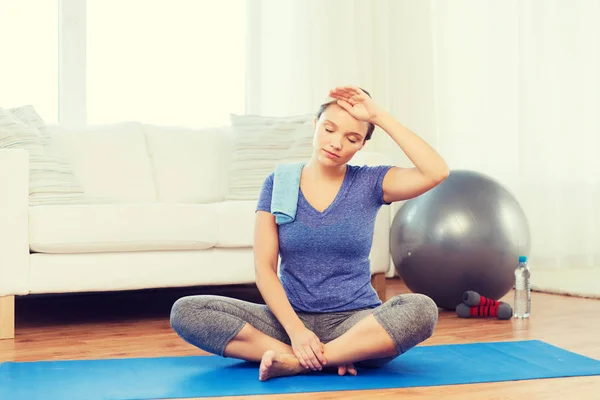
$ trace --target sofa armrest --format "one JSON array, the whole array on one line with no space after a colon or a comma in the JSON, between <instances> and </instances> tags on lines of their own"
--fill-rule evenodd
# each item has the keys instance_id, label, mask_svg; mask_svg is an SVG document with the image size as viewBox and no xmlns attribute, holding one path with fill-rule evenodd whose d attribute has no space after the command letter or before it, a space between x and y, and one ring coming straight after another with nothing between
<instances>
[{"instance_id":1,"label":"sofa armrest","mask_svg":"<svg viewBox=\"0 0 600 400\"><path fill-rule=\"evenodd\" d=\"M27 151L16 149L0 149L0 296L6 296L24 294L28 294L29 258L29 220L28 216L29 206L29 156Z\"/></svg>"},{"instance_id":2,"label":"sofa armrest","mask_svg":"<svg viewBox=\"0 0 600 400\"><path fill-rule=\"evenodd\" d=\"M390 227L389 206L382 206L377 215L375 223L372 247L370 252L371 270L371 274L382 273L387 273L390 268L390 250L389 245Z\"/></svg>"}]
</instances>

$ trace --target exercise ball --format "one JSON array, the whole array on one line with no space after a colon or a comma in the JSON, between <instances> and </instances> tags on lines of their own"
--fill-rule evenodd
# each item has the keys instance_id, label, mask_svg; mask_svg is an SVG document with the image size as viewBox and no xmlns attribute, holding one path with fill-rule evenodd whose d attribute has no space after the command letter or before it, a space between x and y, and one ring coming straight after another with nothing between
<instances>
[{"instance_id":1,"label":"exercise ball","mask_svg":"<svg viewBox=\"0 0 600 400\"><path fill-rule=\"evenodd\" d=\"M390 234L390 249L394 266L398 274L412 292L428 295L440 308L452 310L462 301L462 294L470 289L492 300L498 300L509 292L514 286L514 270L521 255L529 256L530 244L530 232L526 215L513 195L504 187L490 177L477 172L465 170L453 170L443 182L428 192L405 202L394 217Z\"/></svg>"}]
</instances>

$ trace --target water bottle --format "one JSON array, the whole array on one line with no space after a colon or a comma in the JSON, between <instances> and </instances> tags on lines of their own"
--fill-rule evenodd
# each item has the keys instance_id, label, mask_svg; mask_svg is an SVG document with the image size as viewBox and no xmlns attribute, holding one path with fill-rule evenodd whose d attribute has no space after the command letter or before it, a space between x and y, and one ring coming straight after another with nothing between
<instances>
[{"instance_id":1,"label":"water bottle","mask_svg":"<svg viewBox=\"0 0 600 400\"><path fill-rule=\"evenodd\" d=\"M531 306L530 277L530 270L527 263L527 256L519 256L518 265L515 270L515 282L514 305L514 318L529 318L530 314Z\"/></svg>"}]
</instances>

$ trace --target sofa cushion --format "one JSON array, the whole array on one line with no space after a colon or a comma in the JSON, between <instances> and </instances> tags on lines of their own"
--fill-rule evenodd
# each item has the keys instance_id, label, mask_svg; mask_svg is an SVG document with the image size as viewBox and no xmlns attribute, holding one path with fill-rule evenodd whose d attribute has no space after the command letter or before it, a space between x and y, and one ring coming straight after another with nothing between
<instances>
[{"instance_id":1,"label":"sofa cushion","mask_svg":"<svg viewBox=\"0 0 600 400\"><path fill-rule=\"evenodd\" d=\"M252 247L254 239L254 232L255 212L257 204L256 200L249 200L245 201L224 201L213 205L215 212L219 221L218 232L218 241L215 247Z\"/></svg>"},{"instance_id":2,"label":"sofa cushion","mask_svg":"<svg viewBox=\"0 0 600 400\"><path fill-rule=\"evenodd\" d=\"M98 254L33 254L30 258L30 269L26 269L28 279L25 293L35 294L132 290L155 288L215 285L245 284L254 283L256 279L252 249L220 249L215 248L199 251L121 252Z\"/></svg>"},{"instance_id":3,"label":"sofa cushion","mask_svg":"<svg viewBox=\"0 0 600 400\"><path fill-rule=\"evenodd\" d=\"M218 237L219 218L212 205L157 204L118 205L96 205L43 206L31 207L29 213L30 237L30 248L32 252L55 253L76 253L159 250L195 250L213 247L217 243Z\"/></svg>"},{"instance_id":4,"label":"sofa cushion","mask_svg":"<svg viewBox=\"0 0 600 400\"><path fill-rule=\"evenodd\" d=\"M72 127L66 128L53 125L48 127L48 132L51 136L58 152L62 153L67 159L74 173L84 190L86 202L98 204L119 203L148 203L156 201L156 191L152 169L146 146L146 139L141 124L135 122L101 125L93 125L80 128Z\"/></svg>"},{"instance_id":5,"label":"sofa cushion","mask_svg":"<svg viewBox=\"0 0 600 400\"><path fill-rule=\"evenodd\" d=\"M208 203L223 200L226 194L228 185L227 180L228 167L230 159L231 133L227 127L220 127L201 129L148 125L144 125L144 129L147 139L148 152L151 160L157 189L158 201L168 203Z\"/></svg>"},{"instance_id":6,"label":"sofa cushion","mask_svg":"<svg viewBox=\"0 0 600 400\"><path fill-rule=\"evenodd\" d=\"M231 159L228 176L228 185L227 200L257 200L266 175L273 171L278 163L285 162L304 162L309 160L313 151L312 145L314 133L313 121L315 115L309 114L286 117L274 117L251 115L241 115L231 114L232 134L233 138L232 142Z\"/></svg>"}]
</instances>

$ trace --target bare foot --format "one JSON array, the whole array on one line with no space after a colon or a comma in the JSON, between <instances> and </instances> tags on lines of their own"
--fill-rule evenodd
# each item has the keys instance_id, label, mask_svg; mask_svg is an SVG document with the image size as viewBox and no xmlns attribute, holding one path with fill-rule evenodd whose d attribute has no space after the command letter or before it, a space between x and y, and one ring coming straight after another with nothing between
<instances>
[{"instance_id":1,"label":"bare foot","mask_svg":"<svg viewBox=\"0 0 600 400\"><path fill-rule=\"evenodd\" d=\"M338 374L341 376L346 375L344 374L349 373L351 375L355 376L357 375L357 371L353 364L349 364L347 365L342 365L338 367Z\"/></svg>"},{"instance_id":2,"label":"bare foot","mask_svg":"<svg viewBox=\"0 0 600 400\"><path fill-rule=\"evenodd\" d=\"M306 372L297 359L293 354L279 354L274 351L266 351L263 355L259 370L259 380L264 381L275 377L296 375L302 372Z\"/></svg>"}]
</instances>

